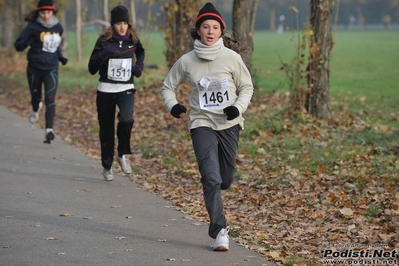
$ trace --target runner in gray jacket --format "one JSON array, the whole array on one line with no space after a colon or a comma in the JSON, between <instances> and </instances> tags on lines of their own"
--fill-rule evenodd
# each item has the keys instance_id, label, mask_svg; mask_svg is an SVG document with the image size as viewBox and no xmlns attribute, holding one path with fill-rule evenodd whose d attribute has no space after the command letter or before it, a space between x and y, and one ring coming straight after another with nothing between
<instances>
[{"instance_id":1,"label":"runner in gray jacket","mask_svg":"<svg viewBox=\"0 0 399 266\"><path fill-rule=\"evenodd\" d=\"M162 96L166 106L175 118L180 118L181 113L186 113L186 107L178 103L176 96L177 88L187 77L192 87L192 91L189 101L190 108L189 125L194 150L200 171L206 208L210 217L209 236L215 240L212 250L219 251L225 251L229 249L229 228L226 222L221 195L221 191L229 188L233 181L233 176L235 172L235 163L240 131L244 126L244 119L242 115L247 109L253 94L253 86L250 73L241 56L231 48L234 40L224 35L225 23L221 15L211 3L207 3L199 12L195 22L195 26L190 33L194 40L194 49L181 57L174 65L166 77L162 89ZM237 48L243 51L248 51L234 42Z\"/></svg>"}]
</instances>

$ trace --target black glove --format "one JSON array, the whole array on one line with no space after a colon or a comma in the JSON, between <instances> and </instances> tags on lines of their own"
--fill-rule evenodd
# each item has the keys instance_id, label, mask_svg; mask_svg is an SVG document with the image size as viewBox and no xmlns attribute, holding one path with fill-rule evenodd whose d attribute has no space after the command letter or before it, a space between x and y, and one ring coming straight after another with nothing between
<instances>
[{"instance_id":1,"label":"black glove","mask_svg":"<svg viewBox=\"0 0 399 266\"><path fill-rule=\"evenodd\" d=\"M232 120L238 117L239 115L239 111L237 107L233 106L229 106L223 109L224 114L226 114L227 118L227 120Z\"/></svg>"},{"instance_id":2,"label":"black glove","mask_svg":"<svg viewBox=\"0 0 399 266\"><path fill-rule=\"evenodd\" d=\"M62 64L62 65L66 65L68 61L68 59L63 57L59 59Z\"/></svg>"},{"instance_id":3,"label":"black glove","mask_svg":"<svg viewBox=\"0 0 399 266\"><path fill-rule=\"evenodd\" d=\"M98 53L100 54L98 55L101 60L105 61L109 56L115 52L116 48L116 46L114 45L109 45L105 47L102 52Z\"/></svg>"},{"instance_id":4,"label":"black glove","mask_svg":"<svg viewBox=\"0 0 399 266\"><path fill-rule=\"evenodd\" d=\"M180 114L185 113L186 113L187 109L183 105L179 104L177 104L173 106L170 112L172 115L174 117L179 119L180 118Z\"/></svg>"},{"instance_id":5,"label":"black glove","mask_svg":"<svg viewBox=\"0 0 399 266\"><path fill-rule=\"evenodd\" d=\"M132 73L135 77L139 78L142 74L143 69L144 65L139 63L139 64L134 65L132 68Z\"/></svg>"}]
</instances>

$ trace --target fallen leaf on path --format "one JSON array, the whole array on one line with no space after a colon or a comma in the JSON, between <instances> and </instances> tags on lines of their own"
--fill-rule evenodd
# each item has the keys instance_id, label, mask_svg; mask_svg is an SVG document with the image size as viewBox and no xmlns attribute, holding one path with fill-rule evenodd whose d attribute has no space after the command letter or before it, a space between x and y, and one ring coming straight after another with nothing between
<instances>
[{"instance_id":1,"label":"fallen leaf on path","mask_svg":"<svg viewBox=\"0 0 399 266\"><path fill-rule=\"evenodd\" d=\"M281 256L280 252L276 251L272 251L268 252L268 255L273 258L277 260L281 260L282 259Z\"/></svg>"},{"instance_id":2,"label":"fallen leaf on path","mask_svg":"<svg viewBox=\"0 0 399 266\"><path fill-rule=\"evenodd\" d=\"M342 208L341 210L340 208L340 213L344 215L347 218L352 218L354 213L353 212L351 208Z\"/></svg>"}]
</instances>

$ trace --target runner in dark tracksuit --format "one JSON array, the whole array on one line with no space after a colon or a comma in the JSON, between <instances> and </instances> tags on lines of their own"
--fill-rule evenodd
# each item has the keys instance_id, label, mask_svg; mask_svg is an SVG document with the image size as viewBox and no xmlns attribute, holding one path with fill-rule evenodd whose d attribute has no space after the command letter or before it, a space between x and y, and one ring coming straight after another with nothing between
<instances>
[{"instance_id":1,"label":"runner in dark tracksuit","mask_svg":"<svg viewBox=\"0 0 399 266\"><path fill-rule=\"evenodd\" d=\"M53 123L55 115L55 99L58 83L58 73L59 61L64 65L69 61L61 54L60 47L63 30L62 26L54 15L54 6L52 0L40 0L36 9L25 16L25 21L29 22L15 42L15 50L22 51L31 46L27 54L28 65L27 66L27 75L31 96L31 100L32 110L29 115L29 119L31 123L35 123L38 119L43 100L42 95L42 85L44 85L44 103L46 104L45 115L45 143L50 143L54 138Z\"/></svg>"},{"instance_id":2,"label":"runner in dark tracksuit","mask_svg":"<svg viewBox=\"0 0 399 266\"><path fill-rule=\"evenodd\" d=\"M88 66L89 72L93 75L99 72L99 82L97 90L97 108L100 130L99 134L101 147L101 159L103 168L103 176L106 181L110 181L113 179L112 166L114 155L115 131L114 124L116 107L117 105L119 110L118 117L118 123L116 133L118 140L117 153L117 160L120 165L123 172L127 174L131 174L131 167L127 155L132 154L130 146L131 131L134 123L133 117L134 97L135 92L133 76L140 77L144 66L145 51L138 37L137 31L129 22L129 17L127 8L120 5L111 10L111 25L97 40L91 55Z\"/></svg>"}]
</instances>

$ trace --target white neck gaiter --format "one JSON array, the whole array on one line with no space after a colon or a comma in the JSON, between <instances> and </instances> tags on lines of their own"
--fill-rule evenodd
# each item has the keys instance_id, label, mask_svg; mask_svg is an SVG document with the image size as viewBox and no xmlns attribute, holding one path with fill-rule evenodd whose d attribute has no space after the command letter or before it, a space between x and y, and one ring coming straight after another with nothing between
<instances>
[{"instance_id":1,"label":"white neck gaiter","mask_svg":"<svg viewBox=\"0 0 399 266\"><path fill-rule=\"evenodd\" d=\"M219 38L217 42L210 46L206 45L205 45L199 40L195 40L194 45L194 49L198 57L202 59L208 60L212 60L216 59L219 55L223 47L224 47L223 38Z\"/></svg>"}]
</instances>

